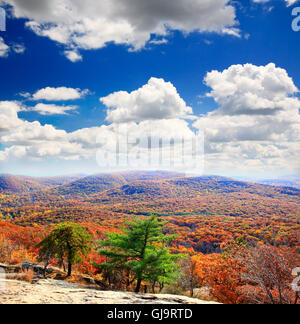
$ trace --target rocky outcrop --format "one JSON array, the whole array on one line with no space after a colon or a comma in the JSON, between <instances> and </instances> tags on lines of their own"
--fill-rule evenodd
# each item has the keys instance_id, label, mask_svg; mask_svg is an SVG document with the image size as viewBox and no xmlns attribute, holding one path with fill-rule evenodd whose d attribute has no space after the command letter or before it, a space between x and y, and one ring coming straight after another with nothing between
<instances>
[{"instance_id":1,"label":"rocky outcrop","mask_svg":"<svg viewBox=\"0 0 300 324\"><path fill-rule=\"evenodd\" d=\"M102 291L95 288L91 289L62 281L50 280L39 280L34 284L30 284L26 282L10 280L5 280L0 286L3 290L0 290L0 304L215 304L212 302L207 302L182 296L168 295L135 294L133 293L124 292Z\"/></svg>"}]
</instances>

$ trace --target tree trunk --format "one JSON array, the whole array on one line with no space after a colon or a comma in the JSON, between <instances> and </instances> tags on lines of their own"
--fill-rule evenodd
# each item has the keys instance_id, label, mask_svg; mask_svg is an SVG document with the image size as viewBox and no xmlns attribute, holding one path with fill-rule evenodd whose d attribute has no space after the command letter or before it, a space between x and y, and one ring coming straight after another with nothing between
<instances>
[{"instance_id":1,"label":"tree trunk","mask_svg":"<svg viewBox=\"0 0 300 324\"><path fill-rule=\"evenodd\" d=\"M190 288L190 293L192 299L194 296L194 288L192 285Z\"/></svg>"},{"instance_id":2,"label":"tree trunk","mask_svg":"<svg viewBox=\"0 0 300 324\"><path fill-rule=\"evenodd\" d=\"M47 268L49 264L48 260L45 264L44 269L44 277L46 280L47 276Z\"/></svg>"},{"instance_id":3,"label":"tree trunk","mask_svg":"<svg viewBox=\"0 0 300 324\"><path fill-rule=\"evenodd\" d=\"M68 263L68 273L67 277L71 277L72 271L72 264L70 263Z\"/></svg>"},{"instance_id":4,"label":"tree trunk","mask_svg":"<svg viewBox=\"0 0 300 324\"><path fill-rule=\"evenodd\" d=\"M299 292L296 292L295 300L294 304L296 305L298 302L299 296Z\"/></svg>"},{"instance_id":5,"label":"tree trunk","mask_svg":"<svg viewBox=\"0 0 300 324\"><path fill-rule=\"evenodd\" d=\"M135 291L135 293L139 293L141 288L142 279L138 279L137 285Z\"/></svg>"},{"instance_id":6,"label":"tree trunk","mask_svg":"<svg viewBox=\"0 0 300 324\"><path fill-rule=\"evenodd\" d=\"M164 288L164 284L162 282L160 285L160 294Z\"/></svg>"},{"instance_id":7,"label":"tree trunk","mask_svg":"<svg viewBox=\"0 0 300 324\"><path fill-rule=\"evenodd\" d=\"M156 283L155 281L152 286L152 293L154 294L155 293L155 289Z\"/></svg>"}]
</instances>

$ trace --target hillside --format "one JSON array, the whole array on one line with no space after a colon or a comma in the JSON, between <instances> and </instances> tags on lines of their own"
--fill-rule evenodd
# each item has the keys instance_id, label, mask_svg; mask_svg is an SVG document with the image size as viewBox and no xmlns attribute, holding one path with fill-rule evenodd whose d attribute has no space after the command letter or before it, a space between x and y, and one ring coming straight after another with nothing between
<instances>
[{"instance_id":1,"label":"hillside","mask_svg":"<svg viewBox=\"0 0 300 324\"><path fill-rule=\"evenodd\" d=\"M36 244L52 229L54 224L69 221L80 224L93 236L93 240L100 242L104 240L108 232L121 232L126 220L149 217L153 212L163 221L167 222L162 234L175 234L170 247L173 253L189 254L195 257L199 273L204 271L209 284L214 286L216 277L222 280L227 277L227 269L231 269L223 259L225 248L234 242L246 242L250 246L266 246L270 244L277 249L289 249L299 255L300 229L300 190L288 187L266 185L215 176L192 177L179 174L138 172L134 173L100 174L81 178L61 185L46 187L25 192L0 192L0 244L6 249L8 239L12 246L19 246L19 250L11 257L11 261L16 264L28 259L32 262L36 262ZM0 296L0 303L12 302L25 303L29 300L33 303L131 303L185 303L181 297L149 295L143 298L134 294L106 292L87 290L83 287L72 287L66 282L40 281L36 285L14 282L8 282L8 290L5 296ZM85 274L98 280L98 268L94 267L95 262L105 262L93 249L90 254L76 267L77 273ZM173 286L170 292L185 294L187 290L177 291ZM216 301L228 302L216 293ZM123 281L120 289L126 289ZM118 289L111 285L110 289ZM219 284L214 289L218 291Z\"/></svg>"},{"instance_id":2,"label":"hillside","mask_svg":"<svg viewBox=\"0 0 300 324\"><path fill-rule=\"evenodd\" d=\"M194 177L183 177L178 173L133 173L105 174L86 177L63 185L25 193L4 194L0 195L0 217L16 224L26 226L34 224L46 225L66 221L73 221L86 224L90 227L99 224L105 228L119 227L127 218L134 217L147 216L154 212L169 222L168 231L178 235L178 244L182 244L188 247L193 247L196 251L206 253L218 252L222 243L235 238L241 237L256 242L269 242L277 244L288 242L295 247L297 240L297 235L300 231L299 217L300 213L300 190L293 188L263 185L221 177L212 176Z\"/></svg>"},{"instance_id":3,"label":"hillside","mask_svg":"<svg viewBox=\"0 0 300 324\"><path fill-rule=\"evenodd\" d=\"M33 178L20 176L6 175L0 175L0 192L15 193L19 193L31 191L41 189L43 189L44 186L39 183L39 182L34 180Z\"/></svg>"},{"instance_id":4,"label":"hillside","mask_svg":"<svg viewBox=\"0 0 300 324\"><path fill-rule=\"evenodd\" d=\"M80 178L80 176L72 176L50 177L40 177L42 178L34 177L18 176L12 175L8 175L2 174L4 175L0 175L0 193L23 193L37 191L56 186L60 186Z\"/></svg>"},{"instance_id":5,"label":"hillside","mask_svg":"<svg viewBox=\"0 0 300 324\"><path fill-rule=\"evenodd\" d=\"M154 199L194 198L201 194L205 195L214 194L231 194L241 192L256 195L263 197L271 197L284 195L300 197L300 190L295 188L281 187L263 185L240 181L227 178L210 176L206 176L202 177L181 177L170 179L163 179L159 181L137 181L118 187L109 190L104 193L99 193L88 198L86 201L92 203L113 203L125 201L132 201L136 200L141 201L150 201Z\"/></svg>"},{"instance_id":6,"label":"hillside","mask_svg":"<svg viewBox=\"0 0 300 324\"><path fill-rule=\"evenodd\" d=\"M26 205L41 204L48 202L52 204L56 204L59 202L69 200L80 200L87 199L92 196L100 194L105 191L108 190L122 187L138 181L146 181L147 185L150 185L150 182L154 180L158 181L162 179L171 179L184 176L183 174L168 172L123 172L125 173L101 174L83 177L78 177L34 178L19 177L11 176L19 186L15 189L13 189L12 181L3 187L2 193L7 194L7 198L10 202L9 205L14 204L19 207ZM24 183L24 178L29 182L26 186ZM2 207L7 206L2 200ZM16 194L16 196L12 196L11 194Z\"/></svg>"},{"instance_id":7,"label":"hillside","mask_svg":"<svg viewBox=\"0 0 300 324\"><path fill-rule=\"evenodd\" d=\"M111 174L100 174L98 175L90 176L82 178L62 186L59 186L49 191L49 194L55 194L59 196L74 198L79 197L85 195L89 195L102 192L106 190L126 184L127 182L122 175L115 174L109 175Z\"/></svg>"},{"instance_id":8,"label":"hillside","mask_svg":"<svg viewBox=\"0 0 300 324\"><path fill-rule=\"evenodd\" d=\"M102 174L94 175L82 178L78 180L57 188L53 189L50 193L55 193L60 196L69 197L73 199L75 198L79 198L82 196L87 196L100 193L107 190L120 187L138 181L151 181L156 180L169 179L177 177L182 177L184 174L180 174L168 172L123 172L125 173Z\"/></svg>"}]
</instances>

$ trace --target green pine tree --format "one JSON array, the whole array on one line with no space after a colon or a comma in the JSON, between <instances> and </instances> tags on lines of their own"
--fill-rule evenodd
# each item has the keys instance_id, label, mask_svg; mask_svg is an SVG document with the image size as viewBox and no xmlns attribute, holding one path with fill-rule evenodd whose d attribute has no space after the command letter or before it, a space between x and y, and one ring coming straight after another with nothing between
<instances>
[{"instance_id":1,"label":"green pine tree","mask_svg":"<svg viewBox=\"0 0 300 324\"><path fill-rule=\"evenodd\" d=\"M158 282L162 284L171 282L175 280L178 268L176 261L182 256L170 254L169 248L170 242L176 237L173 235L165 235L163 231L167 223L159 221L155 215L145 219L137 219L133 221L127 222L127 227L123 229L124 234L114 233L107 233L108 237L106 241L100 243L99 254L107 257L107 262L99 266L102 271L122 271L125 273L133 273L133 281L136 281L136 287L135 292L139 292L143 281L150 283ZM128 276L128 285L131 283Z\"/></svg>"}]
</instances>

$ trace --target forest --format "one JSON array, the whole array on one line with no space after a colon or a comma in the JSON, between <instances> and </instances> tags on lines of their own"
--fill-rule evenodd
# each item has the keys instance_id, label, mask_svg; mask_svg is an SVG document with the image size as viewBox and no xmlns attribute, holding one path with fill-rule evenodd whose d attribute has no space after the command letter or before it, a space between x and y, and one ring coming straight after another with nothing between
<instances>
[{"instance_id":1,"label":"forest","mask_svg":"<svg viewBox=\"0 0 300 324\"><path fill-rule=\"evenodd\" d=\"M300 266L300 190L293 187L273 186L242 181L222 177L208 176L198 177L166 172L128 172L115 174L103 174L91 176L72 176L49 178L35 178L4 175L0 176L0 262L13 265L18 265L25 261L36 263L45 261L41 256L41 244L60 224L76 224L86 232L90 242L90 248L83 253L74 265L74 274L88 275L102 282L107 289L134 290L137 284L135 276L123 266L109 274L104 269L108 257L112 257L110 253L99 254L98 242L107 240L112 235L123 235L128 229L128 222L139 219L146 221L154 215L163 224L162 235L171 238L166 247L172 256L181 255L176 261L178 268L178 276L172 280L163 276L164 280L147 281L143 276L138 284L145 290L157 292L163 291L175 294L186 294L204 299L233 304L244 303L299 303L298 294L291 289L291 284L295 278L292 273L293 269ZM65 267L64 258L48 257L47 266ZM153 246L159 246L163 243L156 242Z\"/></svg>"}]
</instances>

